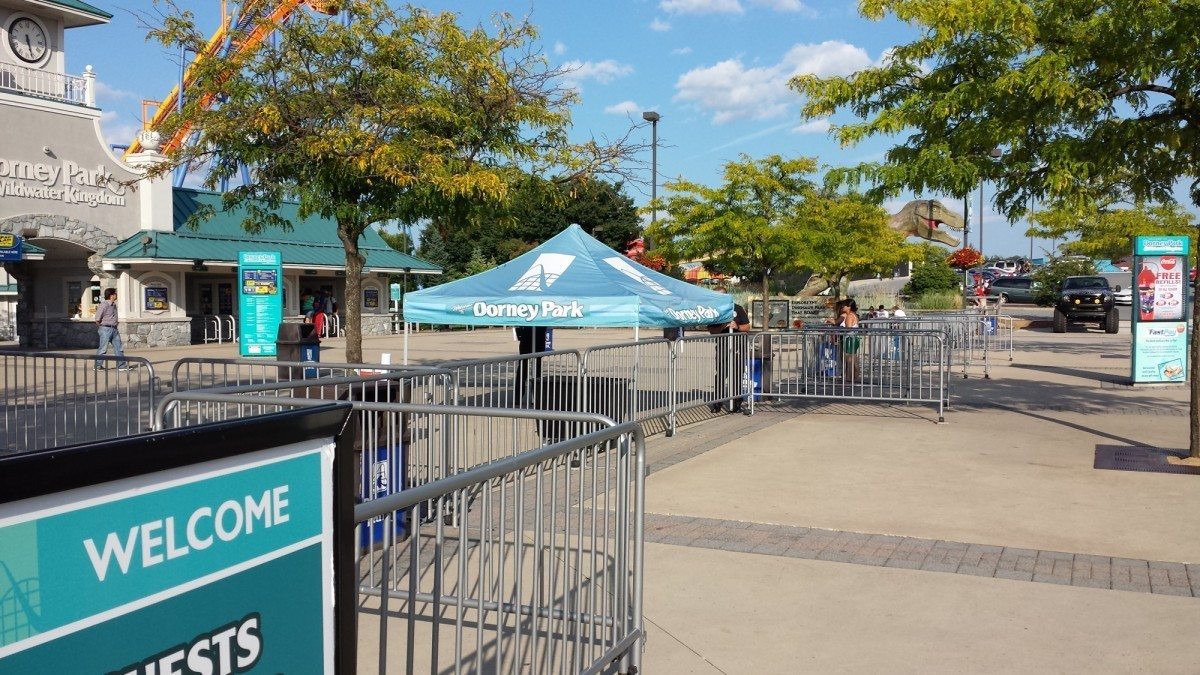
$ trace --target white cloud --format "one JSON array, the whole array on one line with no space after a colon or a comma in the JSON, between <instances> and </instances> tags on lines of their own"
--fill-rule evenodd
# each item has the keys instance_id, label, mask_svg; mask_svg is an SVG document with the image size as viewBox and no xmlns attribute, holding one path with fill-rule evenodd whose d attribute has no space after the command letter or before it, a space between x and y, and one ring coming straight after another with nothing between
<instances>
[{"instance_id":1,"label":"white cloud","mask_svg":"<svg viewBox=\"0 0 1200 675\"><path fill-rule=\"evenodd\" d=\"M657 32L665 32L671 30L671 23L655 18L649 25L650 29Z\"/></svg>"},{"instance_id":2,"label":"white cloud","mask_svg":"<svg viewBox=\"0 0 1200 675\"><path fill-rule=\"evenodd\" d=\"M691 53L693 48L685 46L686 47L679 48L672 50L671 54L676 55L687 55Z\"/></svg>"},{"instance_id":3,"label":"white cloud","mask_svg":"<svg viewBox=\"0 0 1200 675\"><path fill-rule=\"evenodd\" d=\"M97 78L95 82L97 98L101 99L110 100L131 99L136 96L131 92L115 88L105 83L104 80Z\"/></svg>"},{"instance_id":4,"label":"white cloud","mask_svg":"<svg viewBox=\"0 0 1200 675\"><path fill-rule=\"evenodd\" d=\"M792 128L792 133L805 134L825 134L830 130L831 126L830 122L826 119L816 119Z\"/></svg>"},{"instance_id":5,"label":"white cloud","mask_svg":"<svg viewBox=\"0 0 1200 675\"><path fill-rule=\"evenodd\" d=\"M631 115L637 112L641 108L633 101L628 100L608 106L603 109L606 114L623 115Z\"/></svg>"},{"instance_id":6,"label":"white cloud","mask_svg":"<svg viewBox=\"0 0 1200 675\"><path fill-rule=\"evenodd\" d=\"M789 12L815 14L812 10L799 0L750 0L756 5L782 12Z\"/></svg>"},{"instance_id":7,"label":"white cloud","mask_svg":"<svg viewBox=\"0 0 1200 675\"><path fill-rule=\"evenodd\" d=\"M700 109L711 112L713 123L721 124L740 119L771 119L782 115L800 99L787 85L789 79L800 74L811 74L823 77L847 75L874 64L864 49L839 41L827 41L819 44L798 44L792 47L777 64L764 67L746 67L740 59L731 59L709 66L694 69L680 76L676 83L675 100L693 103Z\"/></svg>"},{"instance_id":8,"label":"white cloud","mask_svg":"<svg viewBox=\"0 0 1200 675\"><path fill-rule=\"evenodd\" d=\"M603 84L607 84L617 78L631 74L634 70L631 65L620 63L612 59L607 59L599 62L573 60L562 64L563 73L562 78L567 85L579 88L584 81L593 80Z\"/></svg>"},{"instance_id":9,"label":"white cloud","mask_svg":"<svg viewBox=\"0 0 1200 675\"><path fill-rule=\"evenodd\" d=\"M106 110L101 113L100 121L103 138L106 144L126 145L132 142L141 129L141 124L133 118L121 118L116 111Z\"/></svg>"},{"instance_id":10,"label":"white cloud","mask_svg":"<svg viewBox=\"0 0 1200 675\"><path fill-rule=\"evenodd\" d=\"M558 55L562 55L567 51L567 47L564 43L560 41L556 41L553 46L553 50L554 54Z\"/></svg>"},{"instance_id":11,"label":"white cloud","mask_svg":"<svg viewBox=\"0 0 1200 675\"><path fill-rule=\"evenodd\" d=\"M738 0L661 0L659 7L664 11L677 14L698 14L731 13L741 14L744 10Z\"/></svg>"}]
</instances>

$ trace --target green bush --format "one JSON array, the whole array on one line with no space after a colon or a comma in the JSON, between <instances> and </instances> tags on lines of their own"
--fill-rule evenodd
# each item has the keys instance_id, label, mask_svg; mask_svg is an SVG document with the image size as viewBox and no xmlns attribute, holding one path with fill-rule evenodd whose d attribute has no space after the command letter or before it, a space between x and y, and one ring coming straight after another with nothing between
<instances>
[{"instance_id":1,"label":"green bush","mask_svg":"<svg viewBox=\"0 0 1200 675\"><path fill-rule=\"evenodd\" d=\"M1057 258L1036 271L1033 276L1034 280L1041 284L1035 295L1035 301L1040 305L1046 306L1055 304L1061 289L1064 278L1071 276L1092 275L1097 274L1093 260L1074 258L1069 259Z\"/></svg>"},{"instance_id":2,"label":"green bush","mask_svg":"<svg viewBox=\"0 0 1200 675\"><path fill-rule=\"evenodd\" d=\"M960 287L961 276L942 259L927 259L915 266L910 279L903 292L909 296L922 296L929 293L950 292L957 293Z\"/></svg>"},{"instance_id":3,"label":"green bush","mask_svg":"<svg viewBox=\"0 0 1200 675\"><path fill-rule=\"evenodd\" d=\"M907 308L922 310L940 310L961 309L963 299L958 290L946 291L928 292L910 299L906 304Z\"/></svg>"}]
</instances>

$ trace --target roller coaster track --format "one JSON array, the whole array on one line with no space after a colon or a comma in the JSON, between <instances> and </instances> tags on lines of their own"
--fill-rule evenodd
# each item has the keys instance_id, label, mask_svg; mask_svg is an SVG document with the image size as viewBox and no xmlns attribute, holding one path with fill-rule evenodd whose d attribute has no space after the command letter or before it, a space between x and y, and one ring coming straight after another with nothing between
<instances>
[{"instance_id":1,"label":"roller coaster track","mask_svg":"<svg viewBox=\"0 0 1200 675\"><path fill-rule=\"evenodd\" d=\"M199 51L185 69L181 80L157 106L151 119L144 122L144 129L156 129L180 104L180 96L195 79L199 68L207 59L222 55L235 56L248 53L258 48L277 26L302 5L307 5L315 11L327 14L336 14L336 2L309 0L282 0L272 3L262 0L247 0L241 7L236 22L223 9L221 23L203 49ZM187 139L191 131L190 125L184 124L174 131L169 138L163 138L160 150L164 154L181 146ZM198 102L201 107L207 110L219 96L210 92L203 95ZM124 153L125 157L143 150L139 138L135 138ZM144 107L154 102L144 102Z\"/></svg>"}]
</instances>

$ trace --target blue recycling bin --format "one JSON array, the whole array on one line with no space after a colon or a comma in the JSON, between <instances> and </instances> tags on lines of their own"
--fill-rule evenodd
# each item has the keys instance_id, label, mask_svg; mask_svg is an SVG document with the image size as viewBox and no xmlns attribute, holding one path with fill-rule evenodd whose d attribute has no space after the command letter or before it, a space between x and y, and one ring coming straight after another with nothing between
<instances>
[{"instance_id":1,"label":"blue recycling bin","mask_svg":"<svg viewBox=\"0 0 1200 675\"><path fill-rule=\"evenodd\" d=\"M362 458L363 466L360 476L360 502L378 499L399 492L405 484L405 469L407 457L407 447L402 443L398 448L380 447L372 453L364 453ZM382 517L378 517L364 523L359 534L359 547L363 550L384 540L384 523ZM392 542L398 541L407 537L407 513L399 513L394 516Z\"/></svg>"},{"instance_id":2,"label":"blue recycling bin","mask_svg":"<svg viewBox=\"0 0 1200 675\"><path fill-rule=\"evenodd\" d=\"M990 336L996 334L997 328L997 317L984 317L983 322L985 334Z\"/></svg>"},{"instance_id":3,"label":"blue recycling bin","mask_svg":"<svg viewBox=\"0 0 1200 675\"><path fill-rule=\"evenodd\" d=\"M299 360L302 362L320 363L320 344L315 343L304 343L299 345ZM318 377L318 369L305 367L303 373L304 379L313 379Z\"/></svg>"},{"instance_id":4,"label":"blue recycling bin","mask_svg":"<svg viewBox=\"0 0 1200 675\"><path fill-rule=\"evenodd\" d=\"M763 377L764 371L764 359L760 358L752 358L750 361L750 378L752 385L751 399L757 402L762 400Z\"/></svg>"}]
</instances>

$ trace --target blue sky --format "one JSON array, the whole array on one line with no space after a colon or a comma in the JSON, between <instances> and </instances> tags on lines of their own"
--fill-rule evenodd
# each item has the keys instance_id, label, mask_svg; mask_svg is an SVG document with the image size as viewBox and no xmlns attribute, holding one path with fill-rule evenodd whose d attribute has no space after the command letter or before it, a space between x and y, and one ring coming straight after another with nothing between
<instances>
[{"instance_id":1,"label":"blue sky","mask_svg":"<svg viewBox=\"0 0 1200 675\"><path fill-rule=\"evenodd\" d=\"M540 30L540 47L552 64L572 69L571 80L583 99L573 112L575 138L620 137L645 109L659 111L659 184L676 176L711 185L719 182L723 164L744 153L756 158L770 154L815 156L827 165L845 165L881 158L889 143L878 139L844 150L828 137L828 125L840 119L804 123L799 118L800 97L786 87L787 79L798 73L847 74L876 62L887 48L913 38L913 28L890 19L875 23L859 17L855 2L844 0L550 0L515 2L440 1L420 3L429 9L455 11L467 26L485 22L497 11L528 17ZM101 86L99 98L107 141L127 144L139 127L141 100L164 98L179 76L178 58L146 40L134 12L154 13L150 0L92 1L115 16L109 25L69 30L67 37L68 72L79 73L87 63L94 66ZM1030 243L1023 224L1012 225L986 207L983 215L986 254L1028 255ZM215 29L219 19L218 0L180 0L180 4L193 10L202 25ZM972 196L971 244L978 246L977 193ZM649 189L629 188L637 204L649 201ZM1038 256L1051 242L1035 241ZM961 201L945 200L952 209L961 211ZM893 210L906 200L885 204ZM990 200L991 187L985 186L985 198ZM648 142L650 129L640 131Z\"/></svg>"}]
</instances>

